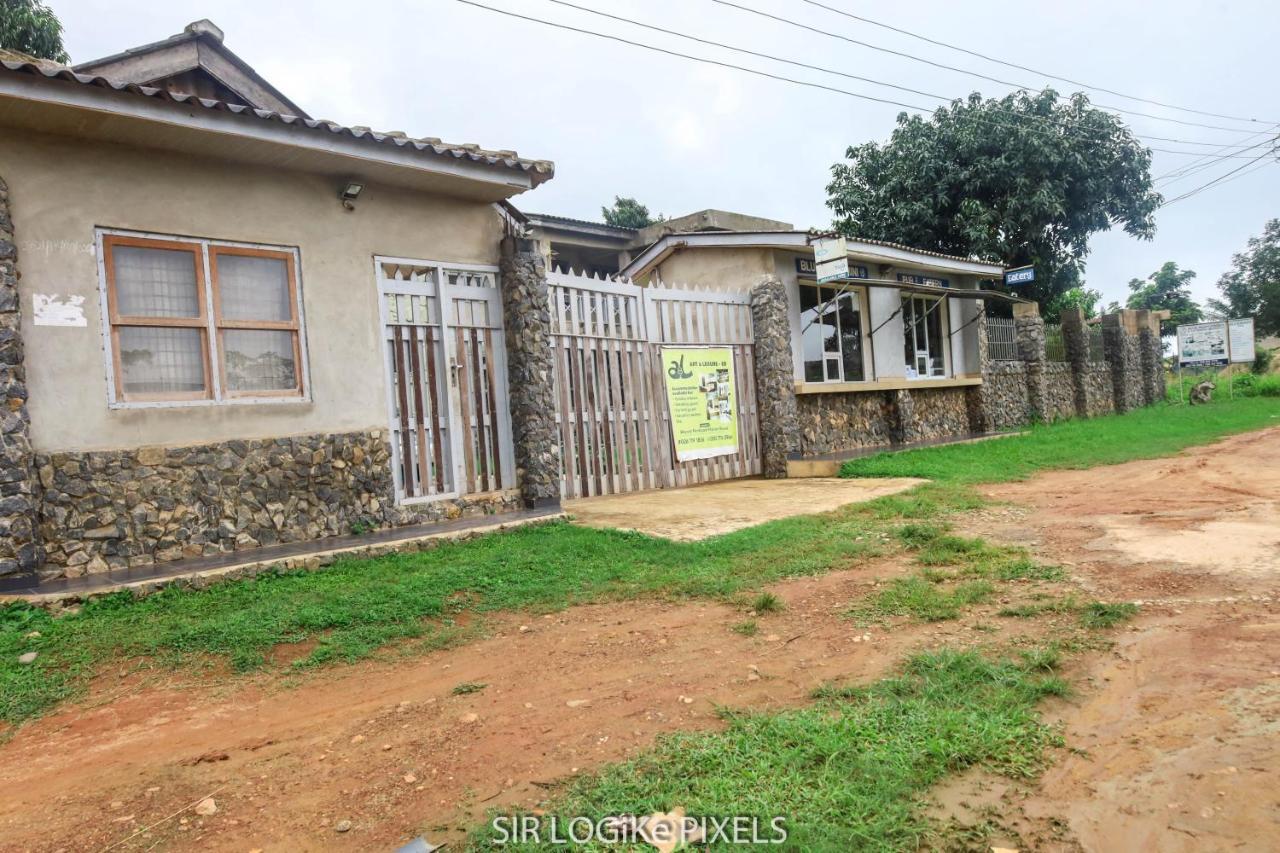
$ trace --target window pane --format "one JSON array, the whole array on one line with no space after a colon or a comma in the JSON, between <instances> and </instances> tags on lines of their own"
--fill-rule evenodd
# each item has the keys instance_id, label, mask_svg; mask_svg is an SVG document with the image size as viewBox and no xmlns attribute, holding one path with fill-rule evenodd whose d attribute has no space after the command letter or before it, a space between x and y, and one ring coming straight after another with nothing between
<instances>
[{"instance_id":1,"label":"window pane","mask_svg":"<svg viewBox=\"0 0 1280 853\"><path fill-rule=\"evenodd\" d=\"M810 382L820 382L825 381L823 361L823 344L824 338L823 325L818 315L819 298L817 287L801 284L799 288L800 320L802 330L802 353L805 381Z\"/></svg>"},{"instance_id":2,"label":"window pane","mask_svg":"<svg viewBox=\"0 0 1280 853\"><path fill-rule=\"evenodd\" d=\"M227 389L232 392L261 391L294 391L297 387L297 368L294 352L294 333L289 331L228 329L224 331L222 339Z\"/></svg>"},{"instance_id":3,"label":"window pane","mask_svg":"<svg viewBox=\"0 0 1280 853\"><path fill-rule=\"evenodd\" d=\"M117 311L123 316L168 317L198 317L200 313L200 297L195 267L196 255L187 251L126 246L113 246L111 251Z\"/></svg>"},{"instance_id":4,"label":"window pane","mask_svg":"<svg viewBox=\"0 0 1280 853\"><path fill-rule=\"evenodd\" d=\"M134 327L122 326L117 329L123 390L126 395L172 395L205 391L204 348L202 330L194 328Z\"/></svg>"},{"instance_id":5,"label":"window pane","mask_svg":"<svg viewBox=\"0 0 1280 853\"><path fill-rule=\"evenodd\" d=\"M859 296L856 292L844 294L839 301L840 346L843 366L843 380L848 382L865 380L861 338L862 332L859 305Z\"/></svg>"},{"instance_id":6,"label":"window pane","mask_svg":"<svg viewBox=\"0 0 1280 853\"><path fill-rule=\"evenodd\" d=\"M904 329L904 342L905 346L904 357L909 379L913 374L916 364L915 325L915 301L910 297L904 295L902 312Z\"/></svg>"},{"instance_id":7,"label":"window pane","mask_svg":"<svg viewBox=\"0 0 1280 853\"><path fill-rule=\"evenodd\" d=\"M288 269L285 259L227 254L219 252L217 256L217 281L222 318L231 320L292 321Z\"/></svg>"},{"instance_id":8,"label":"window pane","mask_svg":"<svg viewBox=\"0 0 1280 853\"><path fill-rule=\"evenodd\" d=\"M940 299L928 301L928 307L933 308L927 318L928 354L929 374L935 376L941 376L945 374L944 348L946 339L943 329L943 319L944 307Z\"/></svg>"}]
</instances>

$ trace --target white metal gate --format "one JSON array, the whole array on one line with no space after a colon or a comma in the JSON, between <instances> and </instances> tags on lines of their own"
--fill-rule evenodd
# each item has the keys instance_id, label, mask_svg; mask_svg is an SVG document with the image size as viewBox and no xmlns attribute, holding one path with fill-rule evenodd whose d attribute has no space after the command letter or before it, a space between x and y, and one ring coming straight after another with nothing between
<instances>
[{"instance_id":1,"label":"white metal gate","mask_svg":"<svg viewBox=\"0 0 1280 853\"><path fill-rule=\"evenodd\" d=\"M672 287L641 287L624 280L605 280L556 271L549 274L555 392L562 464L562 495L567 498L591 496L686 485L758 474L761 469L753 360L753 338L748 295ZM737 386L739 450L733 455L679 463L672 447L660 345L720 345L732 349Z\"/></svg>"},{"instance_id":2,"label":"white metal gate","mask_svg":"<svg viewBox=\"0 0 1280 853\"><path fill-rule=\"evenodd\" d=\"M514 485L511 431L507 406L506 359L497 271L495 267L381 257L374 259L378 286L396 495L398 503L415 503L499 489Z\"/></svg>"}]
</instances>

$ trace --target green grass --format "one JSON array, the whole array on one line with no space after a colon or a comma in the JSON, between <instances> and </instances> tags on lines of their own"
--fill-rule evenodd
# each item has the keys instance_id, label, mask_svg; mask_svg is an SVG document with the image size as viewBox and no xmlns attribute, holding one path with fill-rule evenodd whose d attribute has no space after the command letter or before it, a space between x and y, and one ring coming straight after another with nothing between
<instances>
[{"instance_id":1,"label":"green grass","mask_svg":"<svg viewBox=\"0 0 1280 853\"><path fill-rule=\"evenodd\" d=\"M1260 397L1219 398L1209 405L1195 407L1160 404L1122 415L1033 426L1027 434L974 443L935 447L871 456L844 463L841 477L922 477L949 484L989 483L1023 479L1046 469L1075 469L1169 455L1189 446L1210 442L1227 435L1280 424L1280 399Z\"/></svg>"},{"instance_id":2,"label":"green grass","mask_svg":"<svg viewBox=\"0 0 1280 853\"><path fill-rule=\"evenodd\" d=\"M732 626L730 629L744 637L753 637L757 635L759 630L756 620L747 620Z\"/></svg>"},{"instance_id":3,"label":"green grass","mask_svg":"<svg viewBox=\"0 0 1280 853\"><path fill-rule=\"evenodd\" d=\"M466 695L483 691L488 686L486 683L470 682L462 682L455 686L451 691L451 695Z\"/></svg>"},{"instance_id":4,"label":"green grass","mask_svg":"<svg viewBox=\"0 0 1280 853\"><path fill-rule=\"evenodd\" d=\"M857 605L849 611L849 615L860 620L898 616L908 616L924 621L940 621L958 618L966 607L988 601L994 593L994 586L987 580L966 581L949 588L920 576L894 579L868 601Z\"/></svg>"},{"instance_id":5,"label":"green grass","mask_svg":"<svg viewBox=\"0 0 1280 853\"><path fill-rule=\"evenodd\" d=\"M759 614L779 612L784 609L784 604L781 599L771 592L765 591L756 596L751 603L751 610Z\"/></svg>"},{"instance_id":6,"label":"green grass","mask_svg":"<svg viewBox=\"0 0 1280 853\"><path fill-rule=\"evenodd\" d=\"M926 815L925 792L943 777L979 765L1012 777L1027 779L1042 769L1048 748L1062 743L1057 731L1041 722L1034 707L1043 696L1062 694L1064 682L1050 671L1056 651L1048 650L1013 660L995 660L973 652L938 651L912 657L901 674L865 687L828 686L813 706L777 713L725 713L726 731L667 735L641 756L577 781L554 802L552 810L564 820L581 814L596 819L624 813L645 815L682 806L692 816L753 815L767 831L773 816L785 816L789 850L920 849L936 840L936 829ZM498 848L486 825L471 838L472 849Z\"/></svg>"},{"instance_id":7,"label":"green grass","mask_svg":"<svg viewBox=\"0 0 1280 853\"><path fill-rule=\"evenodd\" d=\"M1085 606L1081 613L1081 623L1087 628L1111 628L1134 617L1138 610L1137 606L1131 603L1112 603L1094 602Z\"/></svg>"},{"instance_id":8,"label":"green grass","mask_svg":"<svg viewBox=\"0 0 1280 853\"><path fill-rule=\"evenodd\" d=\"M438 647L458 640L465 632L452 623L460 613L524 609L543 612L599 600L697 597L730 600L781 578L822 573L879 553L879 532L895 513L868 504L818 516L789 518L690 544L628 532L592 529L558 522L489 535L423 552L341 562L320 572L271 573L197 590L172 587L138 600L125 592L88 602L78 614L54 619L45 612L22 604L0 607L0 719L16 723L78 693L97 665L122 658L175 667L205 660L245 672L264 666L275 645L314 642L315 648L291 666L302 668L365 658L391 643L409 643L408 649ZM16 659L27 650L40 653L34 664L20 665Z\"/></svg>"}]
</instances>

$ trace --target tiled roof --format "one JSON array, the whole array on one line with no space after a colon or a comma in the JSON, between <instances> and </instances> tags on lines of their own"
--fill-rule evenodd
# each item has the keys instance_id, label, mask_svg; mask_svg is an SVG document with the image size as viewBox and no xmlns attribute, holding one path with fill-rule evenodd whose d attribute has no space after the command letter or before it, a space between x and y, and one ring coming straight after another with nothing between
<instances>
[{"instance_id":1,"label":"tiled roof","mask_svg":"<svg viewBox=\"0 0 1280 853\"><path fill-rule=\"evenodd\" d=\"M344 126L335 122L300 117L178 93L171 93L155 87L111 81L104 77L80 74L60 65L0 58L0 67L6 72L67 81L85 86L130 93L140 96L239 115L246 115L283 124L404 148L442 157L450 157L514 169L530 173L534 186L553 177L554 165L551 161L520 158L515 151L506 150L490 151L473 144L450 144L435 138L412 138L402 132L376 132L361 126Z\"/></svg>"}]
</instances>

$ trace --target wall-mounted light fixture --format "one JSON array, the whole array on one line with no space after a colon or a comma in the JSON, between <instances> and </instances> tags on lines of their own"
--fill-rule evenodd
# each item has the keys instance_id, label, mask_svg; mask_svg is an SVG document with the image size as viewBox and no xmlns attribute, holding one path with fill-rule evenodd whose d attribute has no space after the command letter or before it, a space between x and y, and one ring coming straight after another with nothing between
<instances>
[{"instance_id":1,"label":"wall-mounted light fixture","mask_svg":"<svg viewBox=\"0 0 1280 853\"><path fill-rule=\"evenodd\" d=\"M349 181L344 186L339 195L341 202L346 210L351 211L355 210L355 202L363 190L364 186L363 183L355 181Z\"/></svg>"}]
</instances>

